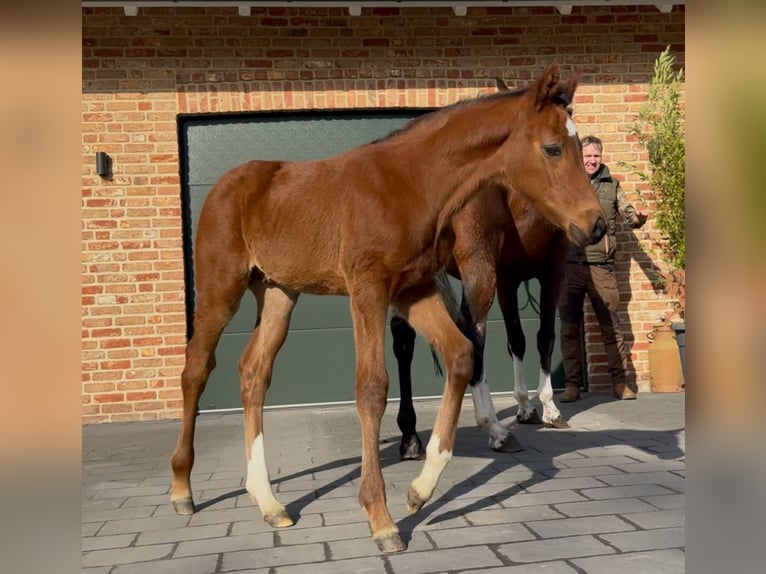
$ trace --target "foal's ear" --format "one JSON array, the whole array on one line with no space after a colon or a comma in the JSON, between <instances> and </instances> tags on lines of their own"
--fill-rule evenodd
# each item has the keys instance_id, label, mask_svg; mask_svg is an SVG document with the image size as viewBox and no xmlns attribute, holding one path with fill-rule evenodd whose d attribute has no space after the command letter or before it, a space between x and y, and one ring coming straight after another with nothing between
<instances>
[{"instance_id":1,"label":"foal's ear","mask_svg":"<svg viewBox=\"0 0 766 574\"><path fill-rule=\"evenodd\" d=\"M545 71L530 90L530 94L534 97L535 105L535 109L539 111L547 104L555 100L557 94L560 93L560 69L558 64L554 63L548 66Z\"/></svg>"},{"instance_id":2,"label":"foal's ear","mask_svg":"<svg viewBox=\"0 0 766 574\"><path fill-rule=\"evenodd\" d=\"M499 91L509 91L509 88L502 78L498 77L494 79L496 79L496 84Z\"/></svg>"}]
</instances>

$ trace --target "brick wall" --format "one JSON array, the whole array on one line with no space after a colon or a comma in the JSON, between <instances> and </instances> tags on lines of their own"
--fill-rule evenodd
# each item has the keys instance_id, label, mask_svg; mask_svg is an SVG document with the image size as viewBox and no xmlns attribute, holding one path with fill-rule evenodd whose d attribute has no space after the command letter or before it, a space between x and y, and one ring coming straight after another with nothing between
<instances>
[{"instance_id":1,"label":"brick wall","mask_svg":"<svg viewBox=\"0 0 766 574\"><path fill-rule=\"evenodd\" d=\"M605 159L633 199L639 187L636 178L617 165L619 161L644 163L644 156L626 130L645 95L654 59L668 43L683 65L685 42L684 6L664 15L651 6L575 7L568 17L551 8L470 8L466 17L456 17L449 8L366 9L356 18L340 8L254 9L250 17L239 17L236 8L142 8L136 17L126 17L121 9L83 9L82 203L82 417L84 423L178 417L181 409L180 376L184 360L185 321L177 114L241 111L441 106L494 88L494 76L502 76L510 86L524 85L553 60L562 63L566 75L575 67L583 73L574 108L581 135L598 133L605 142ZM642 268L661 261L646 252L656 237L651 222L635 234L623 228L618 273L624 300L623 317L640 388L647 388L647 333L670 303L662 294L655 293ZM590 313L588 344L592 390L605 389L604 354ZM114 160L114 179L104 181L95 172L95 151L106 151Z\"/></svg>"}]
</instances>

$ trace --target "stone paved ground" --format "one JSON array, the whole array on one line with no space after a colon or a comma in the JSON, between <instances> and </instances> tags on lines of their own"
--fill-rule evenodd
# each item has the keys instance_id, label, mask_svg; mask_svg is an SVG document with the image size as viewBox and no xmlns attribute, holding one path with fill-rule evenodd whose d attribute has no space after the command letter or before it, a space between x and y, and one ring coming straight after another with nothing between
<instances>
[{"instance_id":1,"label":"stone paved ground","mask_svg":"<svg viewBox=\"0 0 766 574\"><path fill-rule=\"evenodd\" d=\"M91 574L211 574L221 572L260 574L348 574L367 573L408 574L446 573L669 574L685 572L685 394L643 394L636 401L617 402L604 395L586 395L582 401L559 406L572 425L570 430L513 427L526 450L515 454L495 454L474 422L470 397L463 404L456 450L432 500L415 517L408 514L403 500L410 481L419 473L421 462L399 462L395 403L390 404L383 421L381 451L390 509L409 548L401 554L381 555L370 537L365 517L357 501L360 455L359 427L353 406L272 410L266 413L265 432L267 456L276 492L297 524L279 531L267 526L244 490L244 446L241 414L201 414L197 425L196 458L192 479L198 510L193 516L176 516L169 505L169 457L176 443L179 422L166 421L85 426L83 435L82 571ZM416 402L421 437L425 443L436 415L437 401ZM501 420L510 424L517 410L514 399L503 395L494 399Z\"/></svg>"}]
</instances>

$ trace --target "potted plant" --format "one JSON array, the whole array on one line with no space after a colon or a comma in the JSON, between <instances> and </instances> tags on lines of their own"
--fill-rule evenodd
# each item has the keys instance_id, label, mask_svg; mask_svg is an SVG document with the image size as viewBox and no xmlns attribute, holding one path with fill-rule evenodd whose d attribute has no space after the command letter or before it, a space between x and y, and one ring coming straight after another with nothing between
<instances>
[{"instance_id":1,"label":"potted plant","mask_svg":"<svg viewBox=\"0 0 766 574\"><path fill-rule=\"evenodd\" d=\"M675 70L675 58L668 47L657 57L646 103L642 105L630 133L636 136L648 155L648 169L644 170L629 166L640 179L648 184L650 197L654 202L653 216L656 228L660 234L660 240L655 246L661 253L663 273L652 279L655 284L664 289L673 300L672 308L666 313L659 326L650 337L653 341L652 347L657 348L661 331L675 332L681 371L681 386L685 370L685 179L685 110L681 101L681 93L684 77L683 69Z\"/></svg>"}]
</instances>

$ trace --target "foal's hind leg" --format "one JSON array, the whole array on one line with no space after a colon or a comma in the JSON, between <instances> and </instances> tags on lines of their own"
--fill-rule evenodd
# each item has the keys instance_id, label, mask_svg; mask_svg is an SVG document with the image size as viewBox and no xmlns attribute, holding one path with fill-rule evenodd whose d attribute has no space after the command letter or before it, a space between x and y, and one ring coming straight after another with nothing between
<instances>
[{"instance_id":1,"label":"foal's hind leg","mask_svg":"<svg viewBox=\"0 0 766 574\"><path fill-rule=\"evenodd\" d=\"M390 327L393 340L393 350L397 362L400 394L399 409L397 417L397 424L402 434L399 451L401 460L419 460L425 457L425 450L416 430L417 419L413 402L411 368L414 352L416 333L404 319L396 316L391 318Z\"/></svg>"},{"instance_id":2,"label":"foal's hind leg","mask_svg":"<svg viewBox=\"0 0 766 574\"><path fill-rule=\"evenodd\" d=\"M263 410L266 393L269 387L275 358L286 338L291 314L297 299L297 294L287 292L277 287L265 287L262 283L258 282L250 286L259 302L259 316L257 325L239 363L242 402L244 407L245 440L247 467L246 488L251 498L259 507L265 521L273 527L286 527L294 524L283 505L277 501L272 491L265 456L263 429Z\"/></svg>"},{"instance_id":3,"label":"foal's hind leg","mask_svg":"<svg viewBox=\"0 0 766 574\"><path fill-rule=\"evenodd\" d=\"M447 378L435 425L426 449L426 460L419 476L412 482L407 495L407 505L410 512L415 513L431 498L440 476L453 453L458 419L463 398L473 370L473 345L459 330L449 315L440 296L434 289L421 299L400 300L395 302L396 309L404 318L440 352L445 362Z\"/></svg>"},{"instance_id":4,"label":"foal's hind leg","mask_svg":"<svg viewBox=\"0 0 766 574\"><path fill-rule=\"evenodd\" d=\"M195 510L190 482L190 475L194 461L194 450L193 445L199 400L211 372L215 366L215 349L223 330L237 309L248 283L249 271L244 263L233 257L220 256L209 258L198 257L196 276L196 308L194 318L194 333L187 345L185 363L181 381L183 396L183 415L178 442L171 460L173 475L170 497L174 510L179 514L192 514Z\"/></svg>"}]
</instances>

